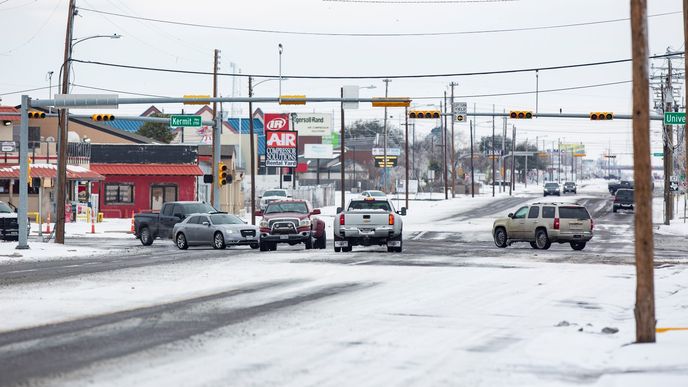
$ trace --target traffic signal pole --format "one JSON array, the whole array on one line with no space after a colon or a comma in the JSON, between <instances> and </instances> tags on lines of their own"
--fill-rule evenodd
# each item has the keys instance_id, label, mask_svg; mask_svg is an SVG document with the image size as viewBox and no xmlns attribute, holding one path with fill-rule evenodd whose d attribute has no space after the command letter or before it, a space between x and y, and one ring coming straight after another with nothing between
<instances>
[{"instance_id":1,"label":"traffic signal pole","mask_svg":"<svg viewBox=\"0 0 688 387\"><path fill-rule=\"evenodd\" d=\"M688 131L686 130L688 127L684 123L684 166L685 164L684 173L684 188L688 188ZM683 0L683 9L684 31L684 47L688 47L688 0ZM685 90L688 90L688 61L684 60L685 69L684 76L685 86ZM688 196L688 192L684 192L684 224L686 221L686 208L687 204L686 199Z\"/></svg>"},{"instance_id":2,"label":"traffic signal pole","mask_svg":"<svg viewBox=\"0 0 688 387\"><path fill-rule=\"evenodd\" d=\"M221 140L220 142L221 130L220 123L218 119L221 116L217 114L217 102L213 102L213 119L214 123L213 128L213 134L212 143L213 147L212 156L212 171L213 179L211 195L211 201L215 209L221 211L220 206L220 181L218 165L221 160ZM213 80L213 97L217 99L217 91L219 56L219 50L215 48L214 53Z\"/></svg>"},{"instance_id":3,"label":"traffic signal pole","mask_svg":"<svg viewBox=\"0 0 688 387\"><path fill-rule=\"evenodd\" d=\"M340 163L341 193L340 206L343 210L345 207L345 191L346 193L345 184L345 117L344 104L342 101L340 104L341 117L340 128ZM344 96L344 89L345 88L341 87L340 92L341 98L345 97ZM352 161L355 169L355 156ZM354 180L355 182L355 175Z\"/></svg>"},{"instance_id":4,"label":"traffic signal pole","mask_svg":"<svg viewBox=\"0 0 688 387\"><path fill-rule=\"evenodd\" d=\"M21 168L19 179L19 185L20 205L17 212L18 228L18 244L16 248L20 250L29 248L28 243L28 236L26 232L28 219L27 214L27 206L20 204L28 202L28 117L28 109L30 102L29 96L23 95L21 101L21 105L20 142L19 146L20 150L19 154L20 160L19 159L20 166L27 166L26 168Z\"/></svg>"},{"instance_id":5,"label":"traffic signal pole","mask_svg":"<svg viewBox=\"0 0 688 387\"><path fill-rule=\"evenodd\" d=\"M251 224L255 226L255 214L256 210L255 205L255 190L256 168L256 158L254 134L253 115L252 103L249 98L249 123L250 147L250 156L251 178L250 196L251 210ZM253 95L252 77L248 76L248 95L251 99Z\"/></svg>"},{"instance_id":6,"label":"traffic signal pole","mask_svg":"<svg viewBox=\"0 0 688 387\"><path fill-rule=\"evenodd\" d=\"M632 67L633 81L633 109L634 115L633 126L635 212L635 248L637 281L636 286L636 300L634 313L636 322L636 341L640 343L656 341L656 330L654 291L653 257L654 253L652 218L652 205L650 141L649 102L648 52L647 31L647 0L631 0Z\"/></svg>"}]
</instances>

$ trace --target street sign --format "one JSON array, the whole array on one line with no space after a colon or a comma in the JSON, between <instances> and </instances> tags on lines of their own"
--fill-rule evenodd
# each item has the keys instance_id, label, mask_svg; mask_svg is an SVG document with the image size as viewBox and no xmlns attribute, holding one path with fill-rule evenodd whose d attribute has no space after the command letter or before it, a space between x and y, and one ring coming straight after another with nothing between
<instances>
[{"instance_id":1,"label":"street sign","mask_svg":"<svg viewBox=\"0 0 688 387\"><path fill-rule=\"evenodd\" d=\"M7 141L9 142L2 142L0 151L5 152L14 152L16 148L16 146L15 142L11 141Z\"/></svg>"},{"instance_id":2,"label":"street sign","mask_svg":"<svg viewBox=\"0 0 688 387\"><path fill-rule=\"evenodd\" d=\"M373 98L372 105L374 107L409 107L411 100L407 97L380 97L378 98ZM389 101L389 99L404 99L404 101Z\"/></svg>"},{"instance_id":3,"label":"street sign","mask_svg":"<svg viewBox=\"0 0 688 387\"><path fill-rule=\"evenodd\" d=\"M170 127L202 127L202 117L199 115L170 115Z\"/></svg>"},{"instance_id":4,"label":"street sign","mask_svg":"<svg viewBox=\"0 0 688 387\"><path fill-rule=\"evenodd\" d=\"M664 155L664 153L662 152L658 152L651 154L655 157L663 157Z\"/></svg>"},{"instance_id":5,"label":"street sign","mask_svg":"<svg viewBox=\"0 0 688 387\"><path fill-rule=\"evenodd\" d=\"M359 97L359 93L360 87L356 85L349 85L347 86L343 86L342 95L343 98L358 99ZM342 102L342 109L358 109L360 103L356 102Z\"/></svg>"},{"instance_id":6,"label":"street sign","mask_svg":"<svg viewBox=\"0 0 688 387\"><path fill-rule=\"evenodd\" d=\"M374 158L376 167L396 167L398 158L395 156L387 156L387 161L385 164L384 157L385 156L377 156L375 157Z\"/></svg>"},{"instance_id":7,"label":"street sign","mask_svg":"<svg viewBox=\"0 0 688 387\"><path fill-rule=\"evenodd\" d=\"M465 122L467 117L466 118L467 108L467 103L465 102L454 102L452 105L452 110L455 121L460 122Z\"/></svg>"},{"instance_id":8,"label":"street sign","mask_svg":"<svg viewBox=\"0 0 688 387\"><path fill-rule=\"evenodd\" d=\"M400 156L401 154L401 149L399 148L387 148L387 156ZM384 156L384 148L372 148L372 155L375 156Z\"/></svg>"},{"instance_id":9,"label":"street sign","mask_svg":"<svg viewBox=\"0 0 688 387\"><path fill-rule=\"evenodd\" d=\"M664 115L664 124L667 125L685 125L686 121L685 112L665 112Z\"/></svg>"},{"instance_id":10,"label":"street sign","mask_svg":"<svg viewBox=\"0 0 688 387\"><path fill-rule=\"evenodd\" d=\"M183 95L184 99L209 99L211 95ZM197 102L199 101L184 101L183 104L186 105L209 105L208 101Z\"/></svg>"}]
</instances>

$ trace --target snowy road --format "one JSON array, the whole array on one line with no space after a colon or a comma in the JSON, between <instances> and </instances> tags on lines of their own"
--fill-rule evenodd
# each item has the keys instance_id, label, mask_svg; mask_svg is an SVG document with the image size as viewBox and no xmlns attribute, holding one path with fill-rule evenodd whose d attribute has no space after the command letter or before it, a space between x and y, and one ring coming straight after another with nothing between
<instances>
[{"instance_id":1,"label":"snowy road","mask_svg":"<svg viewBox=\"0 0 688 387\"><path fill-rule=\"evenodd\" d=\"M688 378L688 362L683 354L688 341L686 332L662 333L653 349L630 345L634 337L633 305L635 280L633 267L632 214L610 214L608 196L601 194L580 198L595 216L596 236L584 251L575 252L567 245L553 245L549 251L537 251L522 243L498 250L491 241L490 229L493 218L539 197L483 198L485 203L464 208L448 202L433 203L424 218L409 216L403 254L389 254L380 247L358 248L349 254L323 250L304 251L301 246L284 247L267 254L245 248L177 250L169 241L159 241L150 247L137 246L128 255L0 264L0 385L271 385L530 385L684 385ZM684 235L656 235L657 316L662 326L688 326L688 275ZM114 248L136 245L133 239L82 238L69 243ZM614 334L601 333L604 327L620 330Z\"/></svg>"}]
</instances>

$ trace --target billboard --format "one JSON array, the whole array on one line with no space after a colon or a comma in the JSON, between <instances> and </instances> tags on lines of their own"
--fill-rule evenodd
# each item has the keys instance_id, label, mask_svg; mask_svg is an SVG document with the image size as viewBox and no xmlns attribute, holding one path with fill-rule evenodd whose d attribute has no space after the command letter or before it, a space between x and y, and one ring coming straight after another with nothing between
<instances>
[{"instance_id":1,"label":"billboard","mask_svg":"<svg viewBox=\"0 0 688 387\"><path fill-rule=\"evenodd\" d=\"M294 128L299 134L301 136L316 136L323 137L331 135L332 127L332 114L328 113L293 113L292 121Z\"/></svg>"},{"instance_id":2,"label":"billboard","mask_svg":"<svg viewBox=\"0 0 688 387\"><path fill-rule=\"evenodd\" d=\"M290 131L266 131L266 154L265 165L268 167L296 167L298 160L297 152L298 136L296 132Z\"/></svg>"},{"instance_id":3,"label":"billboard","mask_svg":"<svg viewBox=\"0 0 688 387\"><path fill-rule=\"evenodd\" d=\"M289 117L287 113L281 113L277 114L273 113L266 113L264 116L264 127L266 132L275 131L290 131L289 121Z\"/></svg>"},{"instance_id":4,"label":"billboard","mask_svg":"<svg viewBox=\"0 0 688 387\"><path fill-rule=\"evenodd\" d=\"M333 148L332 144L304 144L304 158L309 159L333 159Z\"/></svg>"}]
</instances>

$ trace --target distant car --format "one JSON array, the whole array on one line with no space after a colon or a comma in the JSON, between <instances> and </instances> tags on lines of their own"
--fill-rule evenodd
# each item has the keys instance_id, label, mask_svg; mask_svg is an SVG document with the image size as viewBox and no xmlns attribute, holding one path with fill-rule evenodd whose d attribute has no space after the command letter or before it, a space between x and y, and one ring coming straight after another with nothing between
<instances>
[{"instance_id":1,"label":"distant car","mask_svg":"<svg viewBox=\"0 0 688 387\"><path fill-rule=\"evenodd\" d=\"M360 193L363 198L386 199L387 199L387 195L383 192L378 190L367 190Z\"/></svg>"},{"instance_id":2,"label":"distant car","mask_svg":"<svg viewBox=\"0 0 688 387\"><path fill-rule=\"evenodd\" d=\"M633 181L625 180L623 180L619 182L618 183L614 182L608 184L608 189L611 194L614 195L618 189L633 189L634 185Z\"/></svg>"},{"instance_id":3,"label":"distant car","mask_svg":"<svg viewBox=\"0 0 688 387\"><path fill-rule=\"evenodd\" d=\"M552 203L542 202L524 206L520 208L514 213L510 213L507 218L496 219L493 225L493 238L496 246L502 248L509 246L514 242L529 242L533 249L549 249L552 242L561 243L569 243L573 250L582 250L593 236L593 221L587 209L581 205L565 203Z\"/></svg>"},{"instance_id":4,"label":"distant car","mask_svg":"<svg viewBox=\"0 0 688 387\"><path fill-rule=\"evenodd\" d=\"M615 193L613 204L613 212L616 213L619 209L623 209L634 210L634 189L618 189Z\"/></svg>"},{"instance_id":5,"label":"distant car","mask_svg":"<svg viewBox=\"0 0 688 387\"><path fill-rule=\"evenodd\" d=\"M577 192L577 186L575 182L565 182L563 186L563 193L572 193L576 194Z\"/></svg>"},{"instance_id":6,"label":"distant car","mask_svg":"<svg viewBox=\"0 0 688 387\"><path fill-rule=\"evenodd\" d=\"M259 208L264 211L269 203L276 201L283 200L291 198L287 190L283 189L271 189L273 190L268 190L263 193L260 197Z\"/></svg>"},{"instance_id":7,"label":"distant car","mask_svg":"<svg viewBox=\"0 0 688 387\"><path fill-rule=\"evenodd\" d=\"M259 248L260 238L259 227L252 225L248 225L235 215L223 213L215 213L211 214L203 213L189 214L185 220L175 225L173 229L173 235L176 246L180 249L186 249L190 246L210 245L216 249L223 249L227 246L236 245L248 245L254 249Z\"/></svg>"},{"instance_id":8,"label":"distant car","mask_svg":"<svg viewBox=\"0 0 688 387\"><path fill-rule=\"evenodd\" d=\"M170 239L174 237L173 231L174 225L184 220L189 214L202 213L217 213L217 210L207 203L195 201L177 201L175 202L164 202L159 213L149 212L139 213L134 216L134 221L135 225L134 232L135 237L145 246L151 245L156 238L166 238Z\"/></svg>"},{"instance_id":9,"label":"distant car","mask_svg":"<svg viewBox=\"0 0 688 387\"><path fill-rule=\"evenodd\" d=\"M559 196L561 195L560 188L559 184L555 182L547 182L549 183L545 183L544 187L543 194L545 197L549 195L555 195Z\"/></svg>"},{"instance_id":10,"label":"distant car","mask_svg":"<svg viewBox=\"0 0 688 387\"><path fill-rule=\"evenodd\" d=\"M351 252L353 247L357 245L369 246L374 245L386 246L388 252L402 252L402 244L403 222L401 216L406 215L406 208L402 207L399 211L396 210L391 200L370 198L351 200L346 210L339 208L333 224L334 246L334 252Z\"/></svg>"}]
</instances>

